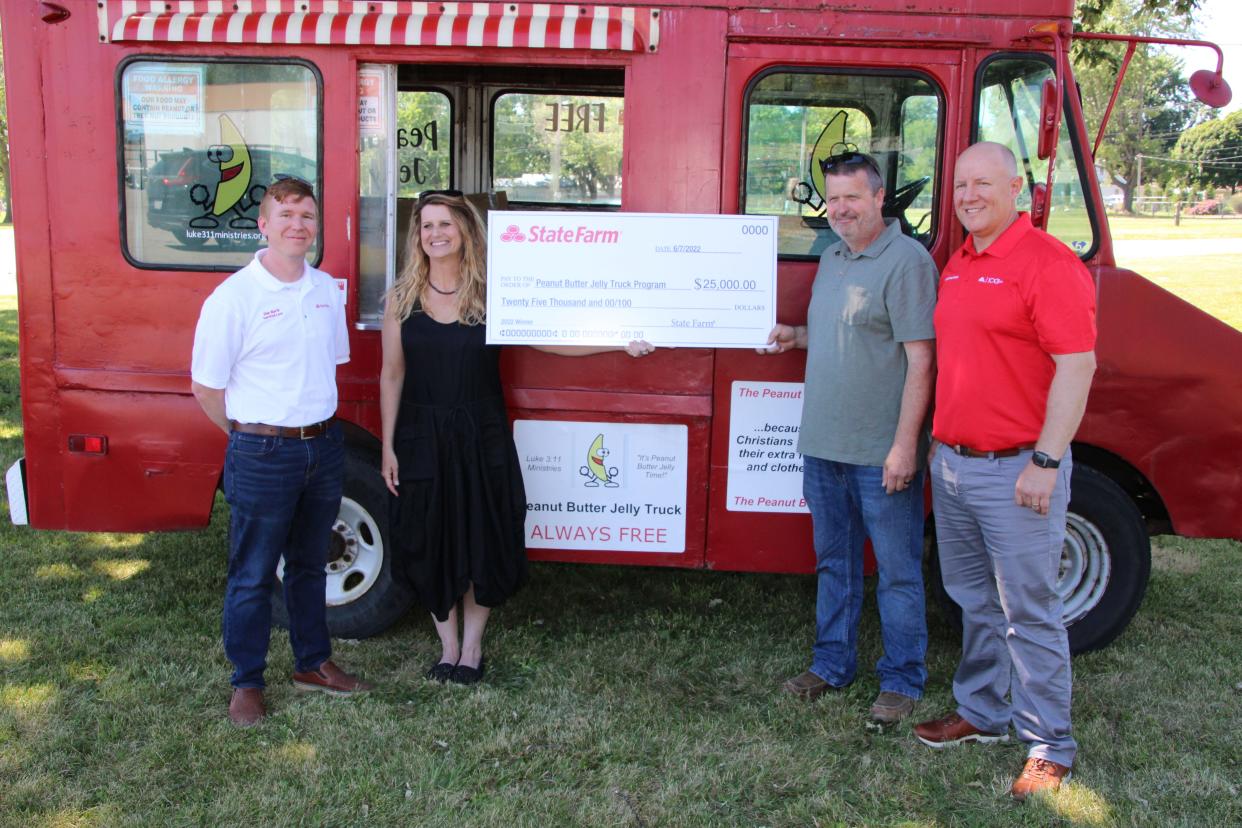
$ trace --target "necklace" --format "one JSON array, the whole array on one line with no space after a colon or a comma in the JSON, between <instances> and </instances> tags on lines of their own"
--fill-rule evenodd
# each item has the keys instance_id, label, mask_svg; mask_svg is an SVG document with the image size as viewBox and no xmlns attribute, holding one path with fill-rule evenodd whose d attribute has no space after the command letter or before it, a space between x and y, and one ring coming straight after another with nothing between
<instances>
[{"instance_id":1,"label":"necklace","mask_svg":"<svg viewBox=\"0 0 1242 828\"><path fill-rule=\"evenodd\" d=\"M452 290L443 290L434 285L434 284L428 277L427 284L435 293L442 295L453 295L458 292L459 288L455 288Z\"/></svg>"}]
</instances>

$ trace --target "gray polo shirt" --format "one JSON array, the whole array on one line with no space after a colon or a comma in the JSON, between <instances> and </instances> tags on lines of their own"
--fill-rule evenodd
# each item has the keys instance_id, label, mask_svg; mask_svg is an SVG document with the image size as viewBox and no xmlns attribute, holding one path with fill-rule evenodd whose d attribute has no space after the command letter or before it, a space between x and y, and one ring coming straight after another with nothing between
<instances>
[{"instance_id":1,"label":"gray polo shirt","mask_svg":"<svg viewBox=\"0 0 1242 828\"><path fill-rule=\"evenodd\" d=\"M886 230L863 251L855 255L842 240L826 249L821 257L808 310L808 350L805 391L798 448L801 453L818 458L859 465L882 466L895 436L907 368L903 342L934 339L933 317L938 275L933 259L919 243L901 233L899 222L886 218ZM922 435L917 456L921 466L926 456L926 434Z\"/></svg>"}]
</instances>

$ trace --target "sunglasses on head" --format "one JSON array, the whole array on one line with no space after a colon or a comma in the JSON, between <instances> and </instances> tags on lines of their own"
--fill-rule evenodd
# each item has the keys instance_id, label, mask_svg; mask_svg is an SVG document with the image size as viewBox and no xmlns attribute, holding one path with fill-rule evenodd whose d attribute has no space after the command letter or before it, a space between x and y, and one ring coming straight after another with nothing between
<instances>
[{"instance_id":1,"label":"sunglasses on head","mask_svg":"<svg viewBox=\"0 0 1242 828\"><path fill-rule=\"evenodd\" d=\"M869 155L858 151L856 145L839 143L830 148L835 151L820 161L821 172L826 175L831 171L838 168L853 165L870 167L879 177L881 174L877 162Z\"/></svg>"},{"instance_id":2,"label":"sunglasses on head","mask_svg":"<svg viewBox=\"0 0 1242 828\"><path fill-rule=\"evenodd\" d=\"M460 198L465 196L461 190L453 189L437 189L435 190L427 190L420 192L419 197L420 201L433 196L440 196Z\"/></svg>"},{"instance_id":3,"label":"sunglasses on head","mask_svg":"<svg viewBox=\"0 0 1242 828\"><path fill-rule=\"evenodd\" d=\"M274 176L274 183L286 180L301 184L313 190L312 185L307 181L297 176L280 173L276 173Z\"/></svg>"}]
</instances>

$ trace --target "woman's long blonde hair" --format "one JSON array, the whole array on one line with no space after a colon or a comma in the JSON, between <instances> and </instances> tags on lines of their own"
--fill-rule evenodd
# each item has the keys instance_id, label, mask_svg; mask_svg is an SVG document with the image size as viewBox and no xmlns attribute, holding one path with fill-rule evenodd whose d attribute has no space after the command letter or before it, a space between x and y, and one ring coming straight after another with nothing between
<instances>
[{"instance_id":1,"label":"woman's long blonde hair","mask_svg":"<svg viewBox=\"0 0 1242 828\"><path fill-rule=\"evenodd\" d=\"M461 324L473 326L484 322L486 314L486 240L483 221L476 209L463 196L435 193L420 197L411 216L406 241L406 260L399 273L397 280L385 297L386 307L392 310L398 322L403 322L417 309L421 311L421 299L428 284L430 265L421 243L421 214L426 207L438 204L447 207L462 237L462 248L459 266L458 317Z\"/></svg>"}]
</instances>

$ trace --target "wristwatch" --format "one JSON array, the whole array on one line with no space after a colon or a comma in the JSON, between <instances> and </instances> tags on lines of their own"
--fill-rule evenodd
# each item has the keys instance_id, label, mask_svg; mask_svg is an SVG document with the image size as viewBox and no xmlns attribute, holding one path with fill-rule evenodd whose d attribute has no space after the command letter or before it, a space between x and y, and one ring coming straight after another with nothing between
<instances>
[{"instance_id":1,"label":"wristwatch","mask_svg":"<svg viewBox=\"0 0 1242 828\"><path fill-rule=\"evenodd\" d=\"M1034 465L1043 468L1054 469L1058 468L1061 460L1052 458L1047 454L1041 451L1035 451L1032 456L1031 461Z\"/></svg>"}]
</instances>

